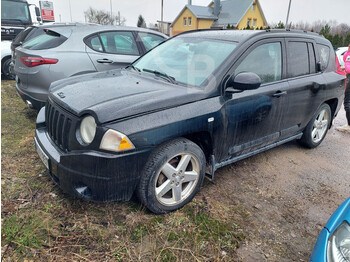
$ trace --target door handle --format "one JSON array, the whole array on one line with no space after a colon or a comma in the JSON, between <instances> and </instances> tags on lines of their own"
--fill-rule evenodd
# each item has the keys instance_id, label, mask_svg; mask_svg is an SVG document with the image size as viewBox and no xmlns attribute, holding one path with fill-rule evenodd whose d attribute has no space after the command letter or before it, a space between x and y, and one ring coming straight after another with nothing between
<instances>
[{"instance_id":1,"label":"door handle","mask_svg":"<svg viewBox=\"0 0 350 262\"><path fill-rule=\"evenodd\" d=\"M278 97L276 98L283 96L283 95L287 95L287 91L277 91L276 93L271 96L276 97Z\"/></svg>"},{"instance_id":2,"label":"door handle","mask_svg":"<svg viewBox=\"0 0 350 262\"><path fill-rule=\"evenodd\" d=\"M100 63L107 63L108 64L113 63L113 61L109 59L103 58L105 59L98 59L97 62Z\"/></svg>"}]
</instances>

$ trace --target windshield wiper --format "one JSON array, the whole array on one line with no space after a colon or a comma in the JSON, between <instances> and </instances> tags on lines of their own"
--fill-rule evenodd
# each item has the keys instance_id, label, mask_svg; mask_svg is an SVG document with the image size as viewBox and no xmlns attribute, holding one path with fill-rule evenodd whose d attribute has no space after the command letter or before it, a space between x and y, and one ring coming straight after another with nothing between
<instances>
[{"instance_id":1,"label":"windshield wiper","mask_svg":"<svg viewBox=\"0 0 350 262\"><path fill-rule=\"evenodd\" d=\"M147 72L155 74L155 75L164 77L170 81L168 82L172 82L170 83L174 84L176 83L176 79L174 77L170 76L165 73L157 71L158 70L143 69L144 72Z\"/></svg>"},{"instance_id":2,"label":"windshield wiper","mask_svg":"<svg viewBox=\"0 0 350 262\"><path fill-rule=\"evenodd\" d=\"M133 65L131 65L133 64L129 65L126 67L125 68L125 69L130 68L134 69L136 71L141 72L141 70Z\"/></svg>"}]
</instances>

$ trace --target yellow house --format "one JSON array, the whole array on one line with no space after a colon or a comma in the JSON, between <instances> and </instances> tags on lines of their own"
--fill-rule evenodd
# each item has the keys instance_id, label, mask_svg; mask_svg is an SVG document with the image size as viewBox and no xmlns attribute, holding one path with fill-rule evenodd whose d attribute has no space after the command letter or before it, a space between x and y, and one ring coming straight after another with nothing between
<instances>
[{"instance_id":1,"label":"yellow house","mask_svg":"<svg viewBox=\"0 0 350 262\"><path fill-rule=\"evenodd\" d=\"M172 31L172 36L182 32L200 29L207 29L211 28L216 29L226 29L229 24L232 27L238 29L250 28L257 29L267 26L266 20L260 4L258 0L226 0L222 1L218 0L211 1L208 6L200 6L192 5L192 0L188 0L188 3L182 10L171 25Z\"/></svg>"}]
</instances>

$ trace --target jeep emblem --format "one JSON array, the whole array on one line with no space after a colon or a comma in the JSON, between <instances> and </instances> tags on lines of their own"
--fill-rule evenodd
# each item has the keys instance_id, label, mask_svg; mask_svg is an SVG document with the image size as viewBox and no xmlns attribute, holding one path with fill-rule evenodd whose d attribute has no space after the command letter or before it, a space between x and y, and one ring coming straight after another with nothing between
<instances>
[{"instance_id":1,"label":"jeep emblem","mask_svg":"<svg viewBox=\"0 0 350 262\"><path fill-rule=\"evenodd\" d=\"M56 94L61 98L65 98L65 96L63 92L60 92Z\"/></svg>"}]
</instances>

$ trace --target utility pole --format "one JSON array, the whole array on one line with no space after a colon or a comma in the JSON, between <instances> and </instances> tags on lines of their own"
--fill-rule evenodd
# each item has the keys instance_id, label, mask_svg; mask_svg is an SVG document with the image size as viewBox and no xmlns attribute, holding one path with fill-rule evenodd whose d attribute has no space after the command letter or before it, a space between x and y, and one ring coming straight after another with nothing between
<instances>
[{"instance_id":1,"label":"utility pole","mask_svg":"<svg viewBox=\"0 0 350 262\"><path fill-rule=\"evenodd\" d=\"M70 15L70 19L72 23L72 16L71 5L71 1L69 0L69 5Z\"/></svg>"},{"instance_id":2,"label":"utility pole","mask_svg":"<svg viewBox=\"0 0 350 262\"><path fill-rule=\"evenodd\" d=\"M110 0L110 13L111 19L113 15L112 14L112 0Z\"/></svg>"},{"instance_id":3,"label":"utility pole","mask_svg":"<svg viewBox=\"0 0 350 262\"><path fill-rule=\"evenodd\" d=\"M164 29L163 31L163 0L161 0L161 22L160 29L163 34Z\"/></svg>"},{"instance_id":4,"label":"utility pole","mask_svg":"<svg viewBox=\"0 0 350 262\"><path fill-rule=\"evenodd\" d=\"M287 16L286 21L285 27L287 30L289 20L289 16L291 5L291 0L289 0L289 4Z\"/></svg>"}]
</instances>

